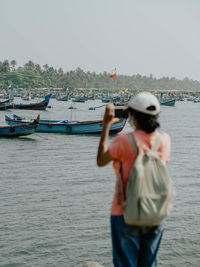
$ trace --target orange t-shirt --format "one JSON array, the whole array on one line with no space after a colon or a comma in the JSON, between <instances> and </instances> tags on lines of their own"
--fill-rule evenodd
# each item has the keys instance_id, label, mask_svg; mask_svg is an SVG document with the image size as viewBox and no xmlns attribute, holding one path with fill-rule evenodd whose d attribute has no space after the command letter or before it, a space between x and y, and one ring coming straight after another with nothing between
<instances>
[{"instance_id":1,"label":"orange t-shirt","mask_svg":"<svg viewBox=\"0 0 200 267\"><path fill-rule=\"evenodd\" d=\"M123 195L125 195L126 186L131 169L137 156L136 152L132 146L128 138L127 134L121 134L116 137L111 143L109 147L109 152L112 157L117 159L113 161L113 165L115 172L116 176L115 191L111 209L111 215L123 215L123 198L119 206L117 202L117 184L119 172L119 159L122 163L122 177L123 191ZM156 139L157 135L156 131L150 134L147 133L141 130L136 130L132 132L132 134L137 146L141 151L145 153L150 150ZM162 139L159 148L157 152L159 157L167 164L170 158L170 137L166 133L162 132L161 135Z\"/></svg>"}]
</instances>

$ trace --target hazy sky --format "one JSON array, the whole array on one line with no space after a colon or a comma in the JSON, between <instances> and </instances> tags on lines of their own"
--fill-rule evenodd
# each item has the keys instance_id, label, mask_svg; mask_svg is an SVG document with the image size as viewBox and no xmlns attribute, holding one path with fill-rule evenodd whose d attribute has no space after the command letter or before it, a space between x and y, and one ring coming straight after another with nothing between
<instances>
[{"instance_id":1,"label":"hazy sky","mask_svg":"<svg viewBox=\"0 0 200 267\"><path fill-rule=\"evenodd\" d=\"M139 73L148 76L152 73L155 78L166 76L182 79L186 77L200 81L200 0L194 0L71 0L0 0L0 61L15 59L20 67L30 60L41 65L47 64L56 68L62 67L64 71L74 70L79 67L86 71L94 71L98 73L105 71L110 72L116 67L118 73L130 75Z\"/></svg>"}]
</instances>

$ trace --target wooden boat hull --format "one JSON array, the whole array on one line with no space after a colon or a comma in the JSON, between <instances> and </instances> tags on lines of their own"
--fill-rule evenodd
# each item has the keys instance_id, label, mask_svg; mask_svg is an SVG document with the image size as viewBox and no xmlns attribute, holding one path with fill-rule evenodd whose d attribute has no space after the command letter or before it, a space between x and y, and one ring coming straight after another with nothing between
<instances>
[{"instance_id":1,"label":"wooden boat hull","mask_svg":"<svg viewBox=\"0 0 200 267\"><path fill-rule=\"evenodd\" d=\"M169 100L165 101L161 101L160 104L160 105L167 106L174 106L175 104L175 100Z\"/></svg>"},{"instance_id":2,"label":"wooden boat hull","mask_svg":"<svg viewBox=\"0 0 200 267\"><path fill-rule=\"evenodd\" d=\"M81 99L72 99L72 102L83 103L85 103L85 99L79 98Z\"/></svg>"},{"instance_id":3,"label":"wooden boat hull","mask_svg":"<svg viewBox=\"0 0 200 267\"><path fill-rule=\"evenodd\" d=\"M0 102L0 110L6 110L11 108L12 106L13 108L13 105L11 101L12 100L7 99L9 100L7 100Z\"/></svg>"},{"instance_id":4,"label":"wooden boat hull","mask_svg":"<svg viewBox=\"0 0 200 267\"><path fill-rule=\"evenodd\" d=\"M60 96L55 99L58 101L68 101L69 100L69 96L67 95L63 96Z\"/></svg>"},{"instance_id":5,"label":"wooden boat hull","mask_svg":"<svg viewBox=\"0 0 200 267\"><path fill-rule=\"evenodd\" d=\"M12 103L8 100L3 102L0 102L0 110L12 109L16 109L33 110L45 110L47 107L49 103L51 96L51 94L48 94L43 101L36 103L24 104L22 103L18 104Z\"/></svg>"},{"instance_id":6,"label":"wooden boat hull","mask_svg":"<svg viewBox=\"0 0 200 267\"><path fill-rule=\"evenodd\" d=\"M40 120L40 122L37 128L36 127L36 132L53 133L74 134L100 134L102 131L103 126L102 124L102 120L98 121L90 121L76 122L78 121L72 122L63 122L56 120ZM115 134L120 132L124 128L126 121L126 119L120 119L120 121L112 125L110 129L110 134ZM27 121L19 120L12 118L12 115L6 115L5 118L7 124L10 125L15 125L21 123L27 123Z\"/></svg>"},{"instance_id":7,"label":"wooden boat hull","mask_svg":"<svg viewBox=\"0 0 200 267\"><path fill-rule=\"evenodd\" d=\"M45 101L43 101L39 103L21 104L15 104L12 109L17 109L32 110L45 110L47 107L48 103Z\"/></svg>"},{"instance_id":8,"label":"wooden boat hull","mask_svg":"<svg viewBox=\"0 0 200 267\"><path fill-rule=\"evenodd\" d=\"M35 132L37 125L35 124L23 124L21 125L5 126L1 126L0 129L0 137L11 137L26 136L31 134Z\"/></svg>"},{"instance_id":9,"label":"wooden boat hull","mask_svg":"<svg viewBox=\"0 0 200 267\"><path fill-rule=\"evenodd\" d=\"M24 104L22 103L18 104L14 104L12 108L13 109L17 109L32 110L45 110L47 107L49 103L51 96L51 94L47 94L49 95L46 95L45 100L42 101L37 103Z\"/></svg>"}]
</instances>

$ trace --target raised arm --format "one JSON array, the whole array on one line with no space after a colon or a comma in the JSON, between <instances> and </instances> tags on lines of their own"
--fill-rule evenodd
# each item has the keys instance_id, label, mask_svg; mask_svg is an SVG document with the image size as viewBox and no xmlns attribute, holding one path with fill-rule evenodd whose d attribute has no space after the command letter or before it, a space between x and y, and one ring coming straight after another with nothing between
<instances>
[{"instance_id":1,"label":"raised arm","mask_svg":"<svg viewBox=\"0 0 200 267\"><path fill-rule=\"evenodd\" d=\"M111 103L109 103L106 107L106 108L103 121L103 127L101 136L98 149L97 158L97 164L100 168L100 166L104 166L114 159L110 154L109 152L107 143L108 143L109 130L111 125L116 122L120 120L116 118L115 119L115 114L114 105Z\"/></svg>"}]
</instances>

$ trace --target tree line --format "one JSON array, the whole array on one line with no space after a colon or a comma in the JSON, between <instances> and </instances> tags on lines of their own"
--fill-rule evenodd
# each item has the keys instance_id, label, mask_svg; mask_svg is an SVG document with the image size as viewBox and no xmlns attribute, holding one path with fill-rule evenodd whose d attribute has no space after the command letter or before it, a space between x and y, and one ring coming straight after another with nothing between
<instances>
[{"instance_id":1,"label":"tree line","mask_svg":"<svg viewBox=\"0 0 200 267\"><path fill-rule=\"evenodd\" d=\"M68 88L72 89L77 88L122 89L127 88L131 90L145 89L156 90L200 90L200 82L196 80L192 80L186 77L182 80L179 80L174 77L164 77L157 79L151 74L148 76L143 76L139 74L129 75L117 75L117 79L110 78L110 73L104 71L103 73L98 74L94 72L85 71L80 68L66 72L64 72L62 68L57 69L46 64L42 66L29 60L27 63L22 66L17 67L17 63L16 60L9 61L5 60L0 63L0 89L5 89L9 87L30 89L35 88Z\"/></svg>"}]
</instances>

